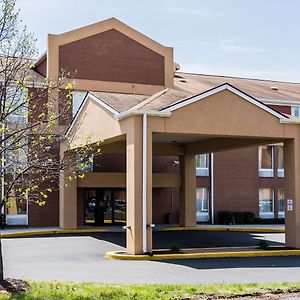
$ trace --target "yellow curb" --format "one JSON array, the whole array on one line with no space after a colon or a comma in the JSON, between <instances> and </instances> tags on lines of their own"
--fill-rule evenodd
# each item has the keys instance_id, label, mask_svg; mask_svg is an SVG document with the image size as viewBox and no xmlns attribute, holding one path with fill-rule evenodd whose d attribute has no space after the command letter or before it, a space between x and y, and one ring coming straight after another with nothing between
<instances>
[{"instance_id":1,"label":"yellow curb","mask_svg":"<svg viewBox=\"0 0 300 300\"><path fill-rule=\"evenodd\" d=\"M223 227L171 227L161 230L164 231L221 231L240 232L247 232L266 233L285 233L285 230L283 229L260 228L241 228Z\"/></svg>"},{"instance_id":2,"label":"yellow curb","mask_svg":"<svg viewBox=\"0 0 300 300\"><path fill-rule=\"evenodd\" d=\"M203 258L201 259L214 258L249 257L260 257L283 256L300 256L300 250L260 250L258 251L251 251L229 252L218 252L196 253L187 253L165 254L154 254L153 256L147 255L129 255L124 252L116 251L111 251L106 253L106 257L111 259L120 260L165 260L188 259L196 259Z\"/></svg>"},{"instance_id":3,"label":"yellow curb","mask_svg":"<svg viewBox=\"0 0 300 300\"><path fill-rule=\"evenodd\" d=\"M102 229L80 229L76 230L52 230L46 231L48 230L42 231L32 231L28 232L10 233L3 233L0 235L2 239L3 238L24 237L28 236L43 235L50 235L72 233L91 233L104 232L108 232L108 230Z\"/></svg>"}]
</instances>

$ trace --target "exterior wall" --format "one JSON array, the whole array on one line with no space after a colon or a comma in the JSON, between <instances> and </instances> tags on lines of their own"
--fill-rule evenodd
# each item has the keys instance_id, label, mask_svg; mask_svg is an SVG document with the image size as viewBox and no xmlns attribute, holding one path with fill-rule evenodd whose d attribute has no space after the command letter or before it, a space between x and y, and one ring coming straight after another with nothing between
<instances>
[{"instance_id":1,"label":"exterior wall","mask_svg":"<svg viewBox=\"0 0 300 300\"><path fill-rule=\"evenodd\" d=\"M28 226L31 227L41 227L58 226L59 224L59 191L55 191L51 193L50 192L48 198L45 205L41 207L38 204L34 203L29 203L28 220Z\"/></svg>"},{"instance_id":2,"label":"exterior wall","mask_svg":"<svg viewBox=\"0 0 300 300\"><path fill-rule=\"evenodd\" d=\"M35 71L41 75L45 77L46 77L47 71L47 60L46 58L40 62L35 68Z\"/></svg>"},{"instance_id":3,"label":"exterior wall","mask_svg":"<svg viewBox=\"0 0 300 300\"><path fill-rule=\"evenodd\" d=\"M216 153L214 155L214 188L215 218L217 217L217 213L222 210L231 211L250 211L258 215L258 160L258 153L257 148L247 148L249 149L238 150Z\"/></svg>"},{"instance_id":4,"label":"exterior wall","mask_svg":"<svg viewBox=\"0 0 300 300\"><path fill-rule=\"evenodd\" d=\"M156 85L165 85L164 57L137 42L116 30L112 29L74 42L63 45L59 47L59 69L67 71L77 79L96 80L118 82L134 83Z\"/></svg>"}]
</instances>

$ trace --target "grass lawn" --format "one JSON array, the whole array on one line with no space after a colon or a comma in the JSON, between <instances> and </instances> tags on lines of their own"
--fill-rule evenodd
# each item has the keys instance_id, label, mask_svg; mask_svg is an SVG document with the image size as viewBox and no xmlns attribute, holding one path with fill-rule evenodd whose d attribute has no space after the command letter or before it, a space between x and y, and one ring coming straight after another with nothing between
<instances>
[{"instance_id":1,"label":"grass lawn","mask_svg":"<svg viewBox=\"0 0 300 300\"><path fill-rule=\"evenodd\" d=\"M265 284L235 284L227 285L223 284L215 285L111 285L87 283L77 283L49 282L30 282L31 290L25 294L11 295L0 295L0 299L39 300L60 300L64 299L89 300L99 299L116 300L155 300L178 299L186 299L195 297L199 294L213 296L228 296L252 294L258 293L261 294L279 291L300 291L300 283Z\"/></svg>"}]
</instances>

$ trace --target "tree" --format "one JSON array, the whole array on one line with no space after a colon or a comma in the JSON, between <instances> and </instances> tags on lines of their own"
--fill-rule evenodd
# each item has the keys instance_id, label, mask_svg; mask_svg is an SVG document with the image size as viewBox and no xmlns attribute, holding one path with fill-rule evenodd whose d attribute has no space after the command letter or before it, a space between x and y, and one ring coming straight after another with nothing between
<instances>
[{"instance_id":1,"label":"tree","mask_svg":"<svg viewBox=\"0 0 300 300\"><path fill-rule=\"evenodd\" d=\"M50 193L59 188L59 178L61 171L69 169L69 180L85 176L81 173L91 161L91 155L99 152L98 145L89 145L87 140L86 144L79 148L74 150L77 158L75 162L59 156L59 146L62 139L64 139L65 128L59 125L59 120L67 117L72 105L72 91L75 85L65 78L63 69L60 76L55 82L41 76L32 71L33 59L37 53L33 34L27 32L26 28L19 19L19 12L16 8L16 0L1 0L0 23L0 158L1 166L0 171L1 181L0 208L3 213L4 209L22 210L28 201L41 206L45 204ZM3 280L2 254L0 260L0 280ZM66 97L58 97L59 93ZM69 79L72 74L67 74ZM70 146L67 150L71 150Z\"/></svg>"}]
</instances>

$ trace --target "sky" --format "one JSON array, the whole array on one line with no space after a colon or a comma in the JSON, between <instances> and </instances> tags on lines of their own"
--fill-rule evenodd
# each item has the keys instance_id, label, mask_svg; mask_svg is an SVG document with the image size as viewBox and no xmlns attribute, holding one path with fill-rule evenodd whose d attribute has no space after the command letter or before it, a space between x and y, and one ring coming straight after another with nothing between
<instances>
[{"instance_id":1,"label":"sky","mask_svg":"<svg viewBox=\"0 0 300 300\"><path fill-rule=\"evenodd\" d=\"M58 34L112 17L116 17L130 26L166 46L173 47L175 60L181 67L181 71L187 72L280 80L285 81L300 82L300 0L147 0L17 0L17 6L20 10L20 17L30 32L34 33L37 39L37 46L40 53L46 51L47 33Z\"/></svg>"}]
</instances>

